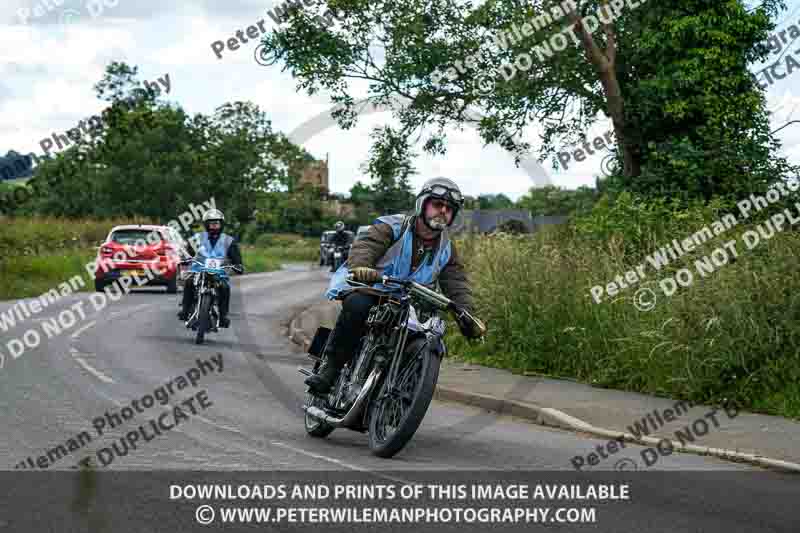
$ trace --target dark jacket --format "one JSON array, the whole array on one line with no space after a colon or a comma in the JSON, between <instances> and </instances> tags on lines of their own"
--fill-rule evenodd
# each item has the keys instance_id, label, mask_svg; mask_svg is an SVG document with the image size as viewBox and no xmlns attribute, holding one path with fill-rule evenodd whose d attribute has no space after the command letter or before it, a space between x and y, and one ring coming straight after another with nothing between
<instances>
[{"instance_id":1,"label":"dark jacket","mask_svg":"<svg viewBox=\"0 0 800 533\"><path fill-rule=\"evenodd\" d=\"M338 232L333 235L331 239L330 244L338 246L348 246L350 243L350 237L348 233L343 230L342 232Z\"/></svg>"},{"instance_id":2,"label":"dark jacket","mask_svg":"<svg viewBox=\"0 0 800 533\"><path fill-rule=\"evenodd\" d=\"M348 270L357 267L366 267L373 268L394 242L392 228L388 224L378 223L369 227L369 231L353 243L347 263ZM443 294L468 311L473 312L473 302L472 293L465 268L457 252L455 244L451 239L451 256L446 266L439 274L438 282ZM412 270L416 269L423 258L435 252L439 239L429 243L424 243L414 231L413 250L425 249L424 254L412 253ZM414 227L416 219L412 217L409 223Z\"/></svg>"}]
</instances>

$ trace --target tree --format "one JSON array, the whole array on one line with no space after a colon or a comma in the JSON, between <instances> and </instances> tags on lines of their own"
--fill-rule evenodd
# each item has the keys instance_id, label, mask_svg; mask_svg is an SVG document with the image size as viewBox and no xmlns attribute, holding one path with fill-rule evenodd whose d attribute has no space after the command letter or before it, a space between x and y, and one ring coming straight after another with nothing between
<instances>
[{"instance_id":1,"label":"tree","mask_svg":"<svg viewBox=\"0 0 800 533\"><path fill-rule=\"evenodd\" d=\"M502 194L481 194L478 198L478 209L510 209L514 207L514 202L505 195L501 193Z\"/></svg>"},{"instance_id":2,"label":"tree","mask_svg":"<svg viewBox=\"0 0 800 533\"><path fill-rule=\"evenodd\" d=\"M619 185L651 193L710 197L716 194L742 194L759 186L766 174L786 174L787 164L769 157L777 145L768 130L763 98L747 71L747 63L764 58L765 51L757 46L775 26L769 19L785 6L783 0L763 0L757 9L747 11L740 0L640 0L636 7L608 0L546 1L488 0L477 5L446 0L329 0L328 5L336 10L339 23L327 29L314 22L325 7L322 1L290 13L289 22L263 38L265 53L298 78L298 87L312 93L325 88L344 109L336 115L343 128L351 127L356 115L350 81L367 80L369 99L383 105L405 97L406 104L394 112L402 125L396 135L387 135L375 144L401 152L416 132L427 135L422 147L431 154L445 153L445 126L475 123L483 139L515 152L518 161L530 145L517 139L532 122L542 125L540 159L554 155L558 148L585 140L585 133L603 112L612 121L618 145ZM500 73L486 78L500 64ZM487 80L495 86L486 92ZM475 116L479 106L484 116Z\"/></svg>"},{"instance_id":3,"label":"tree","mask_svg":"<svg viewBox=\"0 0 800 533\"><path fill-rule=\"evenodd\" d=\"M368 204L372 202L372 190L360 181L358 181L350 188L350 201L357 207Z\"/></svg>"},{"instance_id":4,"label":"tree","mask_svg":"<svg viewBox=\"0 0 800 533\"><path fill-rule=\"evenodd\" d=\"M220 105L211 117L199 114L190 117L179 107L158 101L154 95L139 88L135 68L122 63L112 63L96 87L99 97L109 101L110 105L103 113L105 127L92 130L72 146L38 168L34 180L45 193L36 205L39 213L66 216L128 216L139 215L166 220L173 218L176 210L214 198L234 229L251 221L260 195L286 187L293 178L294 169L313 157L273 129L264 112L251 102L233 102Z\"/></svg>"},{"instance_id":5,"label":"tree","mask_svg":"<svg viewBox=\"0 0 800 533\"><path fill-rule=\"evenodd\" d=\"M414 154L402 138L404 134L388 126L374 130L372 136L376 143L370 148L370 157L363 167L373 178L373 182L370 188L372 203L377 211L384 214L393 212L406 211L412 207L414 199L409 180L410 176L417 173L411 162Z\"/></svg>"},{"instance_id":6,"label":"tree","mask_svg":"<svg viewBox=\"0 0 800 533\"><path fill-rule=\"evenodd\" d=\"M568 215L588 213L596 201L597 195L597 190L584 186L580 187L576 190L570 190L550 185L539 188L531 188L527 194L518 200L517 206L530 211L533 216L562 215Z\"/></svg>"}]
</instances>

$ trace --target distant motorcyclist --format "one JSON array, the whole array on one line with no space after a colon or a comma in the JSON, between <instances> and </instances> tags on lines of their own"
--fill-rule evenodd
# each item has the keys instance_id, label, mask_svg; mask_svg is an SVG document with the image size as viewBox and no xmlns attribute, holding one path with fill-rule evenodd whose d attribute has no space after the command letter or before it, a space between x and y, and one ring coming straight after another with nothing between
<instances>
[{"instance_id":1,"label":"distant motorcyclist","mask_svg":"<svg viewBox=\"0 0 800 533\"><path fill-rule=\"evenodd\" d=\"M335 225L335 233L332 238L331 244L335 246L340 246L347 247L350 243L350 237L345 230L345 224L341 221L337 221Z\"/></svg>"},{"instance_id":2,"label":"distant motorcyclist","mask_svg":"<svg viewBox=\"0 0 800 533\"><path fill-rule=\"evenodd\" d=\"M190 240L198 245L197 251L189 244L189 253L194 256L195 260L204 264L206 259L220 259L234 266L233 270L240 274L244 272L240 250L233 236L223 233L224 215L220 210L214 209L205 212L202 219L206 231L196 235ZM227 328L231 324L228 318L230 295L230 287L227 276L223 274L219 276L226 282L220 286L219 295L220 327ZM194 306L195 292L194 276L193 275L186 280L183 292L182 308L177 317L185 321L191 314ZM193 262L191 272L200 272L201 267Z\"/></svg>"},{"instance_id":3,"label":"distant motorcyclist","mask_svg":"<svg viewBox=\"0 0 800 533\"><path fill-rule=\"evenodd\" d=\"M417 196L414 216L399 215L379 217L364 236L355 241L348 260L333 277L326 295L330 300L351 289L346 279L351 272L355 281L370 284L377 284L383 275L409 279L428 286L433 286L438 282L444 294L462 310L472 313L472 293L465 269L448 234L447 228L451 226L463 204L463 197L457 185L451 179L435 178L426 182ZM366 320L373 305L377 304L380 297L362 292L353 292L343 297L342 308L326 349L327 361L317 374L308 377L305 382L315 394L326 394L335 383L341 369L354 355L364 331ZM486 331L477 331L474 322L462 318L457 320L462 333L469 338L481 338Z\"/></svg>"},{"instance_id":4,"label":"distant motorcyclist","mask_svg":"<svg viewBox=\"0 0 800 533\"><path fill-rule=\"evenodd\" d=\"M329 260L331 267L331 272L333 272L339 267L340 263L338 263L334 255L338 248L341 252L341 262L346 261L349 255L351 240L351 235L345 229L345 225L341 220L335 223L335 233L331 236L331 240L329 244Z\"/></svg>"}]
</instances>

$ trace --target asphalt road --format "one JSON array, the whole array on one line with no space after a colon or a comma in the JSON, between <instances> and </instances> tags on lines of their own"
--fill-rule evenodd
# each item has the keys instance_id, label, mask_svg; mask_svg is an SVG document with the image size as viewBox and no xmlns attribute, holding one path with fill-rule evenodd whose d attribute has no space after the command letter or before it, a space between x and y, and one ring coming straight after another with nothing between
<instances>
[{"instance_id":1,"label":"asphalt road","mask_svg":"<svg viewBox=\"0 0 800 533\"><path fill-rule=\"evenodd\" d=\"M48 465L47 471L72 470L84 458L97 471L281 471L328 479L335 471L386 483L423 472L440 471L440 476L458 476L458 472L526 472L531 480L557 479L587 482L591 475L573 473L570 458L589 453L603 441L569 432L551 429L457 404L434 402L413 441L391 461L370 455L366 435L339 429L324 441L305 435L301 407L304 387L297 367L307 359L286 337L286 320L292 313L319 300L330 276L327 272L298 266L284 271L235 277L230 329L208 335L206 345L195 346L191 333L175 317L179 297L166 295L161 288L136 290L95 313L87 293L69 296L0 336L0 352L5 355L0 375L0 463L18 479L22 462L35 461L59 444L71 449ZM692 455L675 454L660 459L649 471L635 473L637 494L598 517L596 525L559 525L559 529L605 531L798 531L797 497L800 487L796 477ZM32 327L42 331L42 322L82 300L87 318L13 359L6 344ZM131 431L164 413L177 424L169 430L123 453L97 455ZM113 415L169 383L174 386L167 406L142 407L127 421L112 429ZM198 368L197 359L208 361L206 376L195 370L195 384L183 388L176 378ZM641 448L630 445L615 458L638 457ZM0 504L0 530L4 526L2 510L12 505L7 493L6 504ZM181 404L185 415L179 422L172 408ZM98 417L106 421L102 436L97 436ZM81 431L90 434L92 442L78 441ZM0 312L7 309L13 302L0 303ZM212 357L223 365L212 370ZM178 403L193 396L191 405ZM611 471L616 461L607 461Z\"/></svg>"}]
</instances>

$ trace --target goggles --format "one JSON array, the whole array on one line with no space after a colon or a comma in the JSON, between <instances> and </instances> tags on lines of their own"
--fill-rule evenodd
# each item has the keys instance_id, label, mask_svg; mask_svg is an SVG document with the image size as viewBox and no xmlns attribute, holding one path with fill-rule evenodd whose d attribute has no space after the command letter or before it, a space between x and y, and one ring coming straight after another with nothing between
<instances>
[{"instance_id":1,"label":"goggles","mask_svg":"<svg viewBox=\"0 0 800 533\"><path fill-rule=\"evenodd\" d=\"M422 194L429 194L432 196L446 200L454 204L459 206L463 204L463 196L459 191L447 187L443 185L434 185L422 191Z\"/></svg>"}]
</instances>

